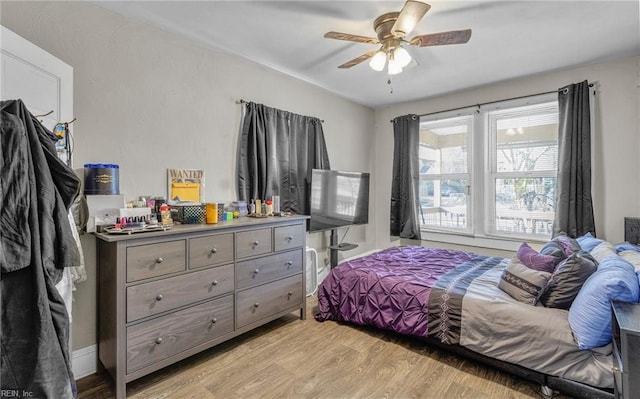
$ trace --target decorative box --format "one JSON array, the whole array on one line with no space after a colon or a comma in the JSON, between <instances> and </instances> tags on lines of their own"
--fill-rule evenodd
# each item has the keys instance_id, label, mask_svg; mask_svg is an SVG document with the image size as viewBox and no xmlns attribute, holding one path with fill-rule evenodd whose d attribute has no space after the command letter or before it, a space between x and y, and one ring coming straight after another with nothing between
<instances>
[{"instance_id":1,"label":"decorative box","mask_svg":"<svg viewBox=\"0 0 640 399\"><path fill-rule=\"evenodd\" d=\"M206 209L205 204L200 204L198 205L171 205L171 215L174 223L187 224L202 224L206 222Z\"/></svg>"}]
</instances>

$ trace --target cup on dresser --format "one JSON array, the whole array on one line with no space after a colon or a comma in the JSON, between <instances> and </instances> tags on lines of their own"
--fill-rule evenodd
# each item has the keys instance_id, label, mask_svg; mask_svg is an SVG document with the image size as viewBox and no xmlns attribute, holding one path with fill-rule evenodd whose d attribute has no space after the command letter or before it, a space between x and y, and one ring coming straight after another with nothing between
<instances>
[{"instance_id":1,"label":"cup on dresser","mask_svg":"<svg viewBox=\"0 0 640 399\"><path fill-rule=\"evenodd\" d=\"M214 224L218 223L218 204L216 203L206 203L205 209L206 211L206 220L207 224Z\"/></svg>"}]
</instances>

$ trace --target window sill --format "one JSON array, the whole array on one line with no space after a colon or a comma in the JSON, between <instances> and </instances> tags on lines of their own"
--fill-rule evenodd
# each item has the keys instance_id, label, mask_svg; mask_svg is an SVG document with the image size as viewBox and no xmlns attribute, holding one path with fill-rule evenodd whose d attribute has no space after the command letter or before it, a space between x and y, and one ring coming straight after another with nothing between
<instances>
[{"instance_id":1,"label":"window sill","mask_svg":"<svg viewBox=\"0 0 640 399\"><path fill-rule=\"evenodd\" d=\"M483 236L467 234L444 233L440 232L427 231L421 230L421 239L425 241L430 241L451 244L508 251L517 251L523 241L533 244L545 244L547 240L532 237L528 238L514 237L513 238L489 236Z\"/></svg>"}]
</instances>

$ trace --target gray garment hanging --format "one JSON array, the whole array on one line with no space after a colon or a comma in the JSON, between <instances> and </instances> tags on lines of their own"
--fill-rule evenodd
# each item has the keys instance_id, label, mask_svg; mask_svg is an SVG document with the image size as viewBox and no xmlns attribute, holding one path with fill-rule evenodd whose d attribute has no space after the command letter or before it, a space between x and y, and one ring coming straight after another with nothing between
<instances>
[{"instance_id":1,"label":"gray garment hanging","mask_svg":"<svg viewBox=\"0 0 640 399\"><path fill-rule=\"evenodd\" d=\"M280 210L309 215L309 197L311 169L330 169L329 161L321 121L317 118L299 115L254 103L248 101L241 125L237 163L238 185L238 199L249 202L253 199L269 200L275 195L280 195Z\"/></svg>"},{"instance_id":2,"label":"gray garment hanging","mask_svg":"<svg viewBox=\"0 0 640 399\"><path fill-rule=\"evenodd\" d=\"M2 195L2 206L0 212L1 326L1 389L11 393L15 390L25 397L65 399L75 397L76 391L69 352L69 320L64 301L54 286L62 277L63 268L72 266L75 243L68 217L68 208L79 193L80 181L72 170L58 158L53 144L56 137L37 121L20 100L0 101L1 120L0 125L0 157L2 164L0 175L0 191Z\"/></svg>"}]
</instances>

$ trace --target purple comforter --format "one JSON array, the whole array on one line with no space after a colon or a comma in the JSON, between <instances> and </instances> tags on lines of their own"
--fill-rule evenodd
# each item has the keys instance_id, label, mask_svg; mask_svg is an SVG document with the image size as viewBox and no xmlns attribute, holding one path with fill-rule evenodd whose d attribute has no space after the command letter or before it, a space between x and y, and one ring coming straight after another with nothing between
<instances>
[{"instance_id":1,"label":"purple comforter","mask_svg":"<svg viewBox=\"0 0 640 399\"><path fill-rule=\"evenodd\" d=\"M412 246L390 248L361 258L342 263L333 269L320 286L318 293L319 313L315 316L318 321L328 320L343 321L390 330L403 334L423 337L435 336L445 343L459 343L462 300L467 286L477 277L500 262L502 258L494 258L460 251Z\"/></svg>"}]
</instances>

